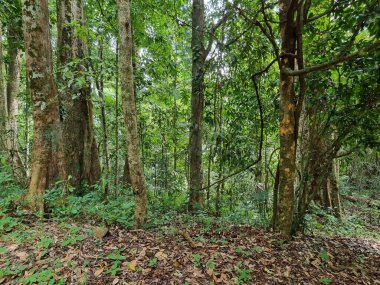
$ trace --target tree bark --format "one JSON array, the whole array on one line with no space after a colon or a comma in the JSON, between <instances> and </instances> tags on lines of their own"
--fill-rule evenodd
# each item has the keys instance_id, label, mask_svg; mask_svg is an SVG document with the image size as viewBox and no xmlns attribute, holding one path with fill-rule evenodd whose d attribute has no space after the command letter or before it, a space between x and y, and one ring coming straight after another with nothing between
<instances>
[{"instance_id":1,"label":"tree bark","mask_svg":"<svg viewBox=\"0 0 380 285\"><path fill-rule=\"evenodd\" d=\"M102 73L102 67L100 70L100 74L97 85L98 87L98 93L101 100L101 117L103 136L103 143L104 169L105 175L104 173L105 185L105 194L107 197L109 189L108 183L109 184L109 164L108 141L108 133L106 117L106 112L104 94L104 79ZM100 61L103 61L103 39L101 39L99 43L98 58L99 56Z\"/></svg>"},{"instance_id":2,"label":"tree bark","mask_svg":"<svg viewBox=\"0 0 380 285\"><path fill-rule=\"evenodd\" d=\"M31 94L33 107L34 135L31 166L31 179L28 192L24 198L28 208L34 211L44 211L44 202L43 197L45 190L51 187L58 176L57 159L56 155L58 149L60 120L59 119L59 106L57 98L57 91L54 78L52 55L51 41L49 29L49 18L47 0L23 0L23 20L27 75Z\"/></svg>"},{"instance_id":3,"label":"tree bark","mask_svg":"<svg viewBox=\"0 0 380 285\"><path fill-rule=\"evenodd\" d=\"M189 149L190 171L190 187L189 210L193 211L197 208L202 207L204 203L204 197L202 188L203 184L202 153L202 136L204 101L204 67L206 56L206 51L204 45L204 30L205 26L204 21L204 0L193 0L192 17L192 40L191 44L192 52L192 84L191 107L190 132L189 137Z\"/></svg>"},{"instance_id":4,"label":"tree bark","mask_svg":"<svg viewBox=\"0 0 380 285\"><path fill-rule=\"evenodd\" d=\"M118 41L116 45L115 61L116 69L115 90L115 160L114 181L114 186L117 187L119 182L119 121L118 123L119 117L119 80L118 65L119 61L118 57L119 53L119 50Z\"/></svg>"},{"instance_id":5,"label":"tree bark","mask_svg":"<svg viewBox=\"0 0 380 285\"><path fill-rule=\"evenodd\" d=\"M125 165L124 164L123 177L123 185L129 187L127 186L131 186L131 175L128 160L128 154L126 154Z\"/></svg>"},{"instance_id":6,"label":"tree bark","mask_svg":"<svg viewBox=\"0 0 380 285\"><path fill-rule=\"evenodd\" d=\"M91 185L96 183L100 178L100 166L97 147L94 134L93 119L91 97L91 86L88 80L88 73L89 65L86 59L86 48L84 40L75 35L76 26L71 24L75 21L79 25L85 25L83 6L84 4L83 0L60 0L57 2L58 16L58 62L60 67L59 82L61 86L59 94L59 98L61 111L62 135L60 144L62 157L61 162L62 179L68 180L71 185L78 188L87 184ZM74 60L79 61L73 65Z\"/></svg>"},{"instance_id":7,"label":"tree bark","mask_svg":"<svg viewBox=\"0 0 380 285\"><path fill-rule=\"evenodd\" d=\"M280 64L281 69L280 74L280 152L279 171L278 202L277 221L275 224L275 231L279 232L286 236L290 236L292 229L294 202L294 184L296 169L295 165L296 151L296 124L295 120L296 100L294 89L294 78L281 71L286 67L293 70L295 67L295 58L287 54L295 54L296 48L296 32L294 22L294 18L296 10L296 1L286 0L280 0L280 28L282 44L281 50L286 55L280 58Z\"/></svg>"},{"instance_id":8,"label":"tree bark","mask_svg":"<svg viewBox=\"0 0 380 285\"><path fill-rule=\"evenodd\" d=\"M140 227L147 222L148 203L147 194L147 189L143 172L140 150L140 141L138 132L134 91L133 66L132 63L132 32L130 10L130 0L117 0L118 12L118 19L120 52L119 61L120 82L123 101L123 109L126 127L126 131L128 154L128 162L131 178L131 182L134 194L135 204L135 223L136 227Z\"/></svg>"},{"instance_id":9,"label":"tree bark","mask_svg":"<svg viewBox=\"0 0 380 285\"><path fill-rule=\"evenodd\" d=\"M9 24L8 29L8 35L7 39L8 43L8 54L9 58L8 73L7 90L6 94L7 98L6 100L7 104L7 138L8 160L12 169L12 174L15 179L20 182L25 181L26 173L19 154L17 143L17 137L18 131L17 127L18 105L18 98L20 87L21 61L21 51L19 42L22 38L21 29L16 19L12 19Z\"/></svg>"},{"instance_id":10,"label":"tree bark","mask_svg":"<svg viewBox=\"0 0 380 285\"><path fill-rule=\"evenodd\" d=\"M331 205L335 216L339 219L341 219L343 215L342 213L342 209L340 199L340 194L337 179L337 175L336 170L333 159L331 162L331 169L329 173L328 180L328 186L329 192L331 195Z\"/></svg>"},{"instance_id":11,"label":"tree bark","mask_svg":"<svg viewBox=\"0 0 380 285\"><path fill-rule=\"evenodd\" d=\"M3 53L2 32L3 31L2 27L2 23L0 21L0 157L5 157L6 153L6 120L7 116L6 107L7 106L4 85L4 77L3 66L4 68ZM1 159L0 161L0 167L1 165Z\"/></svg>"}]
</instances>

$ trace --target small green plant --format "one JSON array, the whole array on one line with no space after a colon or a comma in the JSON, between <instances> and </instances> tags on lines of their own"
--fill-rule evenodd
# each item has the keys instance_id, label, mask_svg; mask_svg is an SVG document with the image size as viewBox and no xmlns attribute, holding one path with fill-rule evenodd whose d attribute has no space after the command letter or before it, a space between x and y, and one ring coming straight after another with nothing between
<instances>
[{"instance_id":1,"label":"small green plant","mask_svg":"<svg viewBox=\"0 0 380 285\"><path fill-rule=\"evenodd\" d=\"M241 263L237 263L239 264L235 267L235 270L237 274L237 278L236 283L238 284L245 283L249 281L251 277L251 270L249 269L241 268Z\"/></svg>"},{"instance_id":2,"label":"small green plant","mask_svg":"<svg viewBox=\"0 0 380 285\"><path fill-rule=\"evenodd\" d=\"M196 267L201 267L201 257L202 259L201 255L197 254L193 254L192 257L193 255L193 263L194 263Z\"/></svg>"},{"instance_id":3,"label":"small green plant","mask_svg":"<svg viewBox=\"0 0 380 285\"><path fill-rule=\"evenodd\" d=\"M115 251L111 253L106 257L109 259L116 261L122 261L126 260L126 257L122 255L121 255L119 251Z\"/></svg>"},{"instance_id":4,"label":"small green plant","mask_svg":"<svg viewBox=\"0 0 380 285\"><path fill-rule=\"evenodd\" d=\"M264 251L262 247L258 246L254 246L252 249L252 251L253 251L260 254L261 253Z\"/></svg>"},{"instance_id":5,"label":"small green plant","mask_svg":"<svg viewBox=\"0 0 380 285\"><path fill-rule=\"evenodd\" d=\"M326 284L327 285L332 283L332 280L330 278L324 277L322 279L321 277L319 281L323 284Z\"/></svg>"},{"instance_id":6,"label":"small green plant","mask_svg":"<svg viewBox=\"0 0 380 285\"><path fill-rule=\"evenodd\" d=\"M157 264L158 259L157 258L153 258L149 260L148 265L150 267L155 267Z\"/></svg>"},{"instance_id":7,"label":"small green plant","mask_svg":"<svg viewBox=\"0 0 380 285\"><path fill-rule=\"evenodd\" d=\"M66 238L62 241L60 245L62 246L60 247L67 247L65 246L75 245L78 241L82 241L86 238L84 236L80 235L76 236L71 236Z\"/></svg>"},{"instance_id":8,"label":"small green plant","mask_svg":"<svg viewBox=\"0 0 380 285\"><path fill-rule=\"evenodd\" d=\"M120 265L120 261L115 261L112 263L112 267L108 270L107 269L106 274L111 274L112 276L116 276L121 270Z\"/></svg>"},{"instance_id":9,"label":"small green plant","mask_svg":"<svg viewBox=\"0 0 380 285\"><path fill-rule=\"evenodd\" d=\"M249 255L250 254L249 251L248 251L244 249L239 247L238 246L235 250L236 253L245 255Z\"/></svg>"},{"instance_id":10,"label":"small green plant","mask_svg":"<svg viewBox=\"0 0 380 285\"><path fill-rule=\"evenodd\" d=\"M214 237L211 237L210 240L210 242L220 244L224 244L222 245L228 244L228 241L224 239L218 239Z\"/></svg>"},{"instance_id":11,"label":"small green plant","mask_svg":"<svg viewBox=\"0 0 380 285\"><path fill-rule=\"evenodd\" d=\"M322 262L323 265L327 265L325 264L328 263L330 259L330 257L328 253L325 249L322 249L320 252L320 258Z\"/></svg>"},{"instance_id":12,"label":"small green plant","mask_svg":"<svg viewBox=\"0 0 380 285\"><path fill-rule=\"evenodd\" d=\"M56 275L53 269L52 268L48 268L41 271L34 272L31 274L18 280L18 284L24 284L22 285L33 284L55 284L59 285L61 284L65 284L65 281L63 277L59 278L61 279L56 280Z\"/></svg>"},{"instance_id":13,"label":"small green plant","mask_svg":"<svg viewBox=\"0 0 380 285\"><path fill-rule=\"evenodd\" d=\"M7 248L2 246L0 246L0 254L5 253L7 250Z\"/></svg>"},{"instance_id":14,"label":"small green plant","mask_svg":"<svg viewBox=\"0 0 380 285\"><path fill-rule=\"evenodd\" d=\"M4 233L12 231L18 224L19 223L18 219L12 217L6 216L8 217L1 218L0 221L0 233Z\"/></svg>"},{"instance_id":15,"label":"small green plant","mask_svg":"<svg viewBox=\"0 0 380 285\"><path fill-rule=\"evenodd\" d=\"M209 270L214 270L216 266L215 267L215 263L213 259L210 259L206 264L206 269Z\"/></svg>"},{"instance_id":16,"label":"small green plant","mask_svg":"<svg viewBox=\"0 0 380 285\"><path fill-rule=\"evenodd\" d=\"M46 249L50 247L50 245L54 243L54 240L49 238L43 237L37 244L38 247L40 248L44 248Z\"/></svg>"}]
</instances>

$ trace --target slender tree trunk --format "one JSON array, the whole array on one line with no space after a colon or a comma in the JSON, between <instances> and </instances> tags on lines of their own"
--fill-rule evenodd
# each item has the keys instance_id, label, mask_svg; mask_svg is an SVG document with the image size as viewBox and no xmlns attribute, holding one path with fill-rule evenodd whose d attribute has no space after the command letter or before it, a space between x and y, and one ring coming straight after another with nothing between
<instances>
[{"instance_id":1,"label":"slender tree trunk","mask_svg":"<svg viewBox=\"0 0 380 285\"><path fill-rule=\"evenodd\" d=\"M207 208L209 208L210 204L210 200L211 176L211 167L213 148L212 144L210 144L210 148L208 158L207 178L207 183L206 198Z\"/></svg>"},{"instance_id":2,"label":"slender tree trunk","mask_svg":"<svg viewBox=\"0 0 380 285\"><path fill-rule=\"evenodd\" d=\"M148 203L147 194L147 189L143 172L143 167L141 159L140 146L137 123L136 112L136 108L134 92L133 67L132 62L132 32L130 12L130 0L117 0L118 12L118 17L120 53L119 63L121 87L123 99L123 108L125 120L128 154L128 163L131 176L131 182L134 194L135 204L135 221L136 227L140 227L147 222Z\"/></svg>"},{"instance_id":3,"label":"slender tree trunk","mask_svg":"<svg viewBox=\"0 0 380 285\"><path fill-rule=\"evenodd\" d=\"M275 179L273 189L273 208L272 225L273 229L276 229L278 220L277 218L278 208L278 196L279 176L280 175L279 170L279 162L277 165Z\"/></svg>"},{"instance_id":4,"label":"slender tree trunk","mask_svg":"<svg viewBox=\"0 0 380 285\"><path fill-rule=\"evenodd\" d=\"M86 184L95 184L100 178L100 167L97 147L94 135L93 119L91 97L91 87L88 81L88 73L89 65L86 59L86 48L84 40L75 36L75 26L71 25L74 21L78 25L85 25L83 0L60 0L57 2L58 8L58 62L61 70L59 81L61 85L59 96L61 112L62 130L62 136L60 145L61 149L62 161L61 169L63 176L62 178L69 181L71 185L79 188ZM73 67L70 65L75 59L79 62ZM68 84L71 80L72 84Z\"/></svg>"},{"instance_id":5,"label":"slender tree trunk","mask_svg":"<svg viewBox=\"0 0 380 285\"><path fill-rule=\"evenodd\" d=\"M22 37L21 32L21 27L19 27L16 20L11 20L9 24L7 41L8 39L8 45L9 65L8 69L7 96L7 137L8 159L12 169L12 174L17 181L25 181L26 173L18 151L17 140L18 129L17 128L18 104L18 98L20 86L21 62L21 50L19 47L19 42Z\"/></svg>"},{"instance_id":6,"label":"slender tree trunk","mask_svg":"<svg viewBox=\"0 0 380 285\"><path fill-rule=\"evenodd\" d=\"M54 77L52 55L51 41L49 29L49 18L47 0L23 0L23 15L24 39L25 43L27 75L30 86L33 108L34 132L31 167L31 179L28 192L25 197L27 207L34 211L44 211L44 205L43 197L45 190L51 187L54 183L58 175L57 160L56 154L57 154L59 138L59 107L57 97L57 92Z\"/></svg>"},{"instance_id":7,"label":"slender tree trunk","mask_svg":"<svg viewBox=\"0 0 380 285\"><path fill-rule=\"evenodd\" d=\"M2 24L0 21L0 157L5 157L6 153L6 120L7 116L6 107L7 106L4 85L4 76L3 69L4 65L3 56L2 32ZM0 162L0 167L1 165L1 160Z\"/></svg>"},{"instance_id":8,"label":"slender tree trunk","mask_svg":"<svg viewBox=\"0 0 380 285\"><path fill-rule=\"evenodd\" d=\"M117 40L116 47L115 61L116 69L115 90L115 165L114 182L115 190L118 185L119 181L119 124L118 119L119 121L119 79L118 66L119 58L118 60L119 52L119 45Z\"/></svg>"},{"instance_id":9,"label":"slender tree trunk","mask_svg":"<svg viewBox=\"0 0 380 285\"><path fill-rule=\"evenodd\" d=\"M202 133L203 121L204 99L204 66L206 57L206 53L204 45L204 30L205 26L204 21L204 0L193 0L192 17L192 41L191 45L192 49L192 85L191 108L191 112L189 142L190 177L190 187L189 210L192 211L204 205L204 197L202 189L203 183L202 154Z\"/></svg>"},{"instance_id":10,"label":"slender tree trunk","mask_svg":"<svg viewBox=\"0 0 380 285\"><path fill-rule=\"evenodd\" d=\"M279 196L277 211L277 221L275 224L275 231L279 232L287 236L291 236L293 218L294 202L294 184L296 169L295 160L296 162L296 123L295 119L296 99L294 89L294 77L286 75L281 70L280 75L280 150L279 173L279 184L278 188ZM297 1L285 0L280 0L280 29L282 44L281 50L285 55L280 60L280 68L288 68L294 70L295 66L295 61L293 56L287 54L295 54L296 50L296 32L294 22Z\"/></svg>"},{"instance_id":11,"label":"slender tree trunk","mask_svg":"<svg viewBox=\"0 0 380 285\"><path fill-rule=\"evenodd\" d=\"M103 147L104 166L105 192L105 196L107 196L109 191L109 164L108 141L108 134L106 116L106 112L104 94L104 81L102 73L102 68L100 68L99 73L99 79L95 80L98 82L96 84L97 86L99 97L101 100L101 118L103 135L102 139ZM103 39L101 39L99 43L99 45L98 56L100 61L103 62Z\"/></svg>"},{"instance_id":12,"label":"slender tree trunk","mask_svg":"<svg viewBox=\"0 0 380 285\"><path fill-rule=\"evenodd\" d=\"M338 219L342 219L343 213L342 215L342 210L340 198L340 194L337 179L337 174L336 169L333 161L332 160L331 165L331 169L328 176L328 189L331 196L331 204L334 214Z\"/></svg>"}]
</instances>

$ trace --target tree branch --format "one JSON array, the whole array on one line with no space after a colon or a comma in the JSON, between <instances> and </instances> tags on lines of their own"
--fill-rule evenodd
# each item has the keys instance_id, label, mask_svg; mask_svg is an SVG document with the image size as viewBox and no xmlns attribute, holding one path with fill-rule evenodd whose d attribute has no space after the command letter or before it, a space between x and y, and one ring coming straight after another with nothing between
<instances>
[{"instance_id":1,"label":"tree branch","mask_svg":"<svg viewBox=\"0 0 380 285\"><path fill-rule=\"evenodd\" d=\"M296 76L303 75L314 72L322 70L329 69L334 66L341 63L354 60L366 54L376 50L380 47L380 40L377 40L375 43L353 53L349 55L338 57L330 61L324 63L298 70L292 70L289 68L282 68L281 72L289 76Z\"/></svg>"},{"instance_id":2,"label":"tree branch","mask_svg":"<svg viewBox=\"0 0 380 285\"><path fill-rule=\"evenodd\" d=\"M343 4L349 2L346 0L335 3L335 4L332 5L332 7L322 13L306 19L305 24L306 24L319 19L331 13L333 13L344 9L346 7L343 7L339 9L339 6Z\"/></svg>"}]
</instances>

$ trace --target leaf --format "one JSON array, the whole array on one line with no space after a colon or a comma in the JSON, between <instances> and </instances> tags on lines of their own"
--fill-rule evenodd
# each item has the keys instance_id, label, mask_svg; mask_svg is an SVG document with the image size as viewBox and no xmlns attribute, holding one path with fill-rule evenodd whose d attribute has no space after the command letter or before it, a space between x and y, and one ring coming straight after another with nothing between
<instances>
[{"instance_id":1,"label":"leaf","mask_svg":"<svg viewBox=\"0 0 380 285\"><path fill-rule=\"evenodd\" d=\"M101 274L102 274L102 273L104 270L104 268L102 267L98 269L94 272L94 276L97 277Z\"/></svg>"},{"instance_id":2,"label":"leaf","mask_svg":"<svg viewBox=\"0 0 380 285\"><path fill-rule=\"evenodd\" d=\"M158 251L155 255L156 258L161 261L162 260L166 259L167 258L167 254L166 254L162 251Z\"/></svg>"},{"instance_id":3,"label":"leaf","mask_svg":"<svg viewBox=\"0 0 380 285\"><path fill-rule=\"evenodd\" d=\"M264 273L265 272L268 274L273 274L273 272L269 269L265 267L264 269Z\"/></svg>"},{"instance_id":4,"label":"leaf","mask_svg":"<svg viewBox=\"0 0 380 285\"><path fill-rule=\"evenodd\" d=\"M134 272L135 270L136 272L136 268L137 264L136 260L132 260L134 261L129 262L128 267L130 270Z\"/></svg>"},{"instance_id":5,"label":"leaf","mask_svg":"<svg viewBox=\"0 0 380 285\"><path fill-rule=\"evenodd\" d=\"M316 259L310 263L315 267L318 268L321 263L320 259L318 259L320 258Z\"/></svg>"},{"instance_id":6,"label":"leaf","mask_svg":"<svg viewBox=\"0 0 380 285\"><path fill-rule=\"evenodd\" d=\"M94 236L99 239L101 239L105 236L106 236L108 232L108 228L102 227L95 227L93 231L94 232Z\"/></svg>"},{"instance_id":7,"label":"leaf","mask_svg":"<svg viewBox=\"0 0 380 285\"><path fill-rule=\"evenodd\" d=\"M15 255L22 261L26 261L28 259L29 255L28 253L23 251L18 251L20 252L16 252Z\"/></svg>"}]
</instances>

